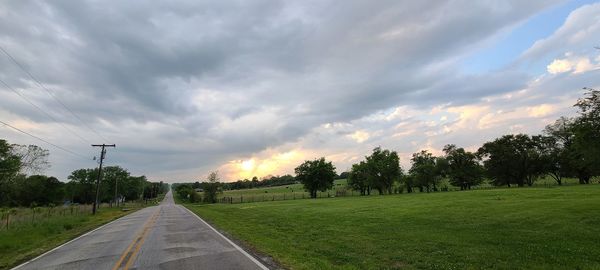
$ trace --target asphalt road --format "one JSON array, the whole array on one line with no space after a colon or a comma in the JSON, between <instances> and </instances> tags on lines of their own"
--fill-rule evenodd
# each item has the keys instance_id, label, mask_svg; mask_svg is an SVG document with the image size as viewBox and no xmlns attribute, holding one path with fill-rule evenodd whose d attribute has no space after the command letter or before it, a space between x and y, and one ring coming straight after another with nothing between
<instances>
[{"instance_id":1,"label":"asphalt road","mask_svg":"<svg viewBox=\"0 0 600 270\"><path fill-rule=\"evenodd\" d=\"M159 206L148 207L121 218L80 237L41 256L15 268L20 270L31 269L88 269L92 270L107 269L258 269L268 269L232 242L224 237L195 215L182 206L174 204L170 191Z\"/></svg>"}]
</instances>

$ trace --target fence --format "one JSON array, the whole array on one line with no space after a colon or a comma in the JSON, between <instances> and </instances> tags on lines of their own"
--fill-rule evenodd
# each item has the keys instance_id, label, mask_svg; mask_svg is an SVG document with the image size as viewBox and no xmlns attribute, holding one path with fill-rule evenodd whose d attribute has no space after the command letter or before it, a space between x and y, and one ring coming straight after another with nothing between
<instances>
[{"instance_id":1,"label":"fence","mask_svg":"<svg viewBox=\"0 0 600 270\"><path fill-rule=\"evenodd\" d=\"M217 201L218 203L231 204L259 202L306 199L311 198L307 192L288 192L286 193L275 193L253 194L231 195L224 194ZM322 192L317 192L317 198L347 197L356 196L361 196L360 192L344 187L337 187L333 190ZM469 190L484 190L503 189L508 187L504 186L481 185L479 186L472 186ZM438 191L430 191L433 192L443 192L460 191L459 187L447 185L438 186ZM546 183L536 183L531 187L536 188L549 188L558 187L558 184L545 182ZM563 183L562 186L570 186L579 185L579 184L572 182L567 183ZM413 189L413 193L426 193L426 190L422 191L420 191L418 187ZM396 189L394 194L406 193L406 190ZM370 195L380 195L376 189L372 190ZM513 188L517 188L515 185Z\"/></svg>"},{"instance_id":2,"label":"fence","mask_svg":"<svg viewBox=\"0 0 600 270\"><path fill-rule=\"evenodd\" d=\"M228 195L226 194L217 200L218 203L232 204L257 202L276 201L288 200L309 199L310 197L309 193L305 192L288 192L284 193L271 193L257 194L235 195ZM349 197L350 196L360 196L360 192L355 191L349 189L342 188L323 192L317 192L317 198ZM376 190L372 190L373 194L378 194Z\"/></svg>"},{"instance_id":3,"label":"fence","mask_svg":"<svg viewBox=\"0 0 600 270\"><path fill-rule=\"evenodd\" d=\"M69 216L84 216L91 215L92 211L92 205L64 205L66 206L46 207L20 208L0 208L0 230L4 230L15 229L21 226L46 222L56 218L59 218ZM141 203L124 203L119 206L119 208L125 208L138 205ZM107 208L111 205L104 203L99 205L99 209Z\"/></svg>"}]
</instances>

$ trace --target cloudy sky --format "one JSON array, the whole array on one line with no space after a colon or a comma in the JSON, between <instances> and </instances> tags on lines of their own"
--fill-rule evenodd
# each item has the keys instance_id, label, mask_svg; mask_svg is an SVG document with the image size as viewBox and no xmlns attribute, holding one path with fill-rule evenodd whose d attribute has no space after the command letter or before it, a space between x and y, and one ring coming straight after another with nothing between
<instances>
[{"instance_id":1,"label":"cloudy sky","mask_svg":"<svg viewBox=\"0 0 600 270\"><path fill-rule=\"evenodd\" d=\"M0 124L0 137L14 143L39 145L51 151L49 173L64 180L74 169L98 166L91 158L99 153L90 143L116 143L117 149L109 149L106 162L110 165L118 164L153 180L172 182L202 179L210 170L218 170L224 181L289 173L303 160L324 156L333 162L341 173L378 146L399 151L403 167L408 168L411 153L424 149L437 153L450 142L474 151L486 141L507 133L537 133L561 115L575 115L572 105L582 93L582 87L600 88L600 42L600 1L327 1L323 0L283 1L112 1L0 1L0 47L0 78L6 85L0 83L0 120L73 152L66 152Z\"/></svg>"}]
</instances>

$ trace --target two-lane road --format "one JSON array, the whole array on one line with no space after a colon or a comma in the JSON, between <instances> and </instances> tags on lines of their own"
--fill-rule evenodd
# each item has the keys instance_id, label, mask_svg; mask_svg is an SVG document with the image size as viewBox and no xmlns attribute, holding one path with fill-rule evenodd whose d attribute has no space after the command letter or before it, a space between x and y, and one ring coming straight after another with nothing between
<instances>
[{"instance_id":1,"label":"two-lane road","mask_svg":"<svg viewBox=\"0 0 600 270\"><path fill-rule=\"evenodd\" d=\"M20 270L31 269L88 269L92 270L107 269L258 269L269 269L224 237L203 221L182 206L174 204L170 191L159 206L148 207L121 218L80 237L41 256L15 268Z\"/></svg>"}]
</instances>

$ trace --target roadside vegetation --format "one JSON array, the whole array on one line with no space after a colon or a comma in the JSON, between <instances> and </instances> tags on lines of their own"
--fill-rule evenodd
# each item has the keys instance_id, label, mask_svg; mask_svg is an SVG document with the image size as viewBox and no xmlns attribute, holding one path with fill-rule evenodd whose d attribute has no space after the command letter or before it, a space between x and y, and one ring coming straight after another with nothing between
<instances>
[{"instance_id":1,"label":"roadside vegetation","mask_svg":"<svg viewBox=\"0 0 600 270\"><path fill-rule=\"evenodd\" d=\"M149 182L145 176L133 176L125 169L118 166L107 166L103 170L99 196L100 207L97 215L92 215L92 204L95 199L98 169L79 169L72 172L66 182L52 176L42 174L51 166L48 161L49 151L35 145L23 145L11 144L5 140L0 139L0 269L6 269L42 253L83 233L147 205L153 205L168 189L168 185L161 182Z\"/></svg>"},{"instance_id":2,"label":"roadside vegetation","mask_svg":"<svg viewBox=\"0 0 600 270\"><path fill-rule=\"evenodd\" d=\"M600 226L600 185L583 185L548 188L510 188L457 192L418 193L408 195L372 196L318 200L302 200L239 204L186 204L186 206L213 225L261 252L273 256L276 261L292 269L600 269Z\"/></svg>"},{"instance_id":3,"label":"roadside vegetation","mask_svg":"<svg viewBox=\"0 0 600 270\"><path fill-rule=\"evenodd\" d=\"M130 211L122 211L122 208L101 207L98 211L96 215L91 215L91 207L80 207L80 210L72 214L54 209L54 212L48 216L48 208L39 208L38 216L33 220L30 213L13 213L17 216L25 216L30 220L23 220L15 224L9 229L4 228L0 229L0 269L8 269L43 253L59 245L84 233L138 209L144 205L136 203L128 203L123 206Z\"/></svg>"}]
</instances>

